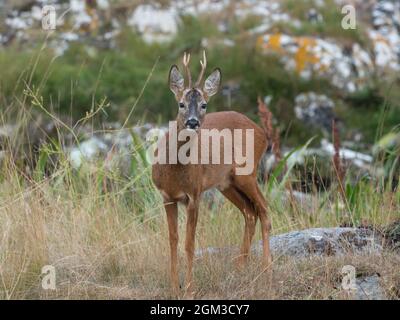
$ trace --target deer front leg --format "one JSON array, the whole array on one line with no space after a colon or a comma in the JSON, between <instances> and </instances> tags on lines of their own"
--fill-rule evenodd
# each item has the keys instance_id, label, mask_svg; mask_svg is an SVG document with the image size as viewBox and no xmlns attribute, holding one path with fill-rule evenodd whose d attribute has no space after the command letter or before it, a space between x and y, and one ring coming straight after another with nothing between
<instances>
[{"instance_id":1,"label":"deer front leg","mask_svg":"<svg viewBox=\"0 0 400 320\"><path fill-rule=\"evenodd\" d=\"M198 217L198 202L196 199L195 201L191 200L187 207L187 218L186 235L185 248L187 261L186 280L186 297L192 298L194 294L194 287L192 278L193 264L195 244L195 234Z\"/></svg>"},{"instance_id":2,"label":"deer front leg","mask_svg":"<svg viewBox=\"0 0 400 320\"><path fill-rule=\"evenodd\" d=\"M177 264L177 256L178 234L178 216L177 203L168 203L164 204L167 216L168 224L169 235L170 253L170 275L173 293L176 296L178 296L179 288L179 284Z\"/></svg>"}]
</instances>

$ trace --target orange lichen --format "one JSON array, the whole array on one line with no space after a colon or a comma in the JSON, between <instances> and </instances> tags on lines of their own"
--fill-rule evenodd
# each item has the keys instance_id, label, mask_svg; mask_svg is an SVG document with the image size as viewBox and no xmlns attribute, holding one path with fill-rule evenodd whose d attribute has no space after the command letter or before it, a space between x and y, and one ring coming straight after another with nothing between
<instances>
[{"instance_id":1,"label":"orange lichen","mask_svg":"<svg viewBox=\"0 0 400 320\"><path fill-rule=\"evenodd\" d=\"M317 63L319 60L310 50L314 45L315 47L315 39L310 38L306 37L302 37L300 38L296 38L296 41L298 45L298 49L294 57L296 64L296 70L297 72L301 72L305 68L308 63L313 64Z\"/></svg>"},{"instance_id":2,"label":"orange lichen","mask_svg":"<svg viewBox=\"0 0 400 320\"><path fill-rule=\"evenodd\" d=\"M276 51L280 51L282 50L281 43L281 34L277 33L270 36L269 40L268 45L271 49Z\"/></svg>"},{"instance_id":3,"label":"orange lichen","mask_svg":"<svg viewBox=\"0 0 400 320\"><path fill-rule=\"evenodd\" d=\"M293 37L293 42L296 43L298 49L294 54L287 52L285 54L292 55L296 65L296 71L300 73L300 72L304 70L308 64L317 64L320 60L317 55L312 52L312 48L316 45L316 41L314 38L306 37ZM265 42L264 37L259 37L257 41L257 46L268 52L284 53L285 51L281 43L281 39L282 35L279 33L269 35L268 42ZM320 68L328 68L323 66Z\"/></svg>"},{"instance_id":4,"label":"orange lichen","mask_svg":"<svg viewBox=\"0 0 400 320\"><path fill-rule=\"evenodd\" d=\"M283 52L283 49L281 45L281 34L280 33L274 34L270 35L268 40L266 43L263 37L259 37L257 41L257 46L261 48L265 51L268 52L268 51L277 52Z\"/></svg>"}]
</instances>

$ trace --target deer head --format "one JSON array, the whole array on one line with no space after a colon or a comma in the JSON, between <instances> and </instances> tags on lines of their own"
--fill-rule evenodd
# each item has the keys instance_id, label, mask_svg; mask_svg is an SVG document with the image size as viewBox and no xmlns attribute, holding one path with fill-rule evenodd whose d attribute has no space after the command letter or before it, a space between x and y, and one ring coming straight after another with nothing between
<instances>
[{"instance_id":1,"label":"deer head","mask_svg":"<svg viewBox=\"0 0 400 320\"><path fill-rule=\"evenodd\" d=\"M183 64L185 68L187 76L187 84L185 84L184 78L176 65L172 66L169 73L169 87L174 94L179 106L178 116L177 118L179 127L195 130L199 130L205 115L209 98L217 93L221 80L221 72L219 68L216 68L204 82L202 86L202 80L207 64L205 52L203 50L203 58L200 62L202 68L199 76L194 86L192 86L192 81L189 67L190 55L185 53L183 59Z\"/></svg>"}]
</instances>

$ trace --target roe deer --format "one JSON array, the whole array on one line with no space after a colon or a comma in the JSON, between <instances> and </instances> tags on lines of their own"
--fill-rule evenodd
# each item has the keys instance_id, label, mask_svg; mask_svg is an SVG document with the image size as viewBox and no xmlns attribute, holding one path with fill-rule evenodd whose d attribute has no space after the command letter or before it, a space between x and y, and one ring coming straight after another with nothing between
<instances>
[{"instance_id":1,"label":"roe deer","mask_svg":"<svg viewBox=\"0 0 400 320\"><path fill-rule=\"evenodd\" d=\"M266 202L258 186L256 176L258 163L267 146L265 131L244 115L236 112L218 112L206 114L207 103L210 97L217 93L221 80L221 71L217 67L201 86L202 78L206 68L206 56L203 52L203 61L200 61L202 68L197 81L193 87L189 67L190 55L184 55L183 62L187 73L188 83L185 88L184 79L176 65L172 66L169 73L169 86L178 103L177 132L184 130L198 132L204 129L230 130L232 132L238 129L243 131L249 129L254 131L254 164L249 175L237 175L235 169L240 165L235 162L218 164L184 164L180 162L163 164L155 163L152 168L152 177L155 184L162 194L169 228L170 259L170 272L173 292L177 295L179 288L177 261L178 229L178 212L177 205L179 201L186 206L187 216L186 236L185 247L187 261L186 280L186 292L189 296L193 294L192 272L194 253L195 234L198 217L198 211L201 194L211 188L216 188L243 213L245 221L245 226L243 242L239 259L240 264L243 264L248 256L258 217L260 218L263 244L263 262L268 266L271 262L269 243L270 222L267 215ZM163 137L167 150L171 143L168 134ZM225 148L221 148L221 155L223 159ZM243 138L239 141L234 143L244 144ZM180 147L183 143L178 141L176 146ZM198 145L203 146L203 141Z\"/></svg>"}]
</instances>

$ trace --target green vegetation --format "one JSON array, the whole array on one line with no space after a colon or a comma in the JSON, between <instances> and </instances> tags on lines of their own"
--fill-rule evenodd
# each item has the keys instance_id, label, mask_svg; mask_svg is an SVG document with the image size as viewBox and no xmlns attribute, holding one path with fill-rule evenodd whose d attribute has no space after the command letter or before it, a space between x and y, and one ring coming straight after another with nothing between
<instances>
[{"instance_id":1,"label":"green vegetation","mask_svg":"<svg viewBox=\"0 0 400 320\"><path fill-rule=\"evenodd\" d=\"M267 181L259 185L267 201L274 234L315 227L362 226L387 232L392 239L399 237L400 206L399 176L400 172L400 83L398 78L384 80L375 74L369 87L351 94L343 93L328 80L313 75L307 80L286 69L278 55L264 55L256 46L257 40L250 30L259 25L259 17L248 17L241 22L225 11L223 19L228 31L223 34L216 26L215 17L182 17L178 33L172 41L164 44L147 44L138 34L127 28L118 35L113 49L100 48L90 44L94 39L88 35L86 41L72 44L63 55L56 56L50 39L30 39L36 46L14 44L0 49L0 223L0 299L73 298L169 298L168 257L168 231L161 196L151 181L151 165L146 161L145 142L131 129L132 143L128 150L129 163L125 172L113 162L114 150L92 162L85 160L79 168L73 167L68 148L94 132L117 133L105 126L116 121L126 128L148 122L163 124L176 116L177 105L167 85L167 74L172 63L181 66L182 53L191 52L191 69L194 78L200 69L199 59L207 39L208 73L216 66L222 68L223 89L210 103L209 112L229 109L243 112L258 123L257 97L272 96L269 108L273 115L273 127L279 129L281 145L293 148L291 153L318 146L324 132L298 120L294 111L294 99L298 94L312 91L334 99L336 112L345 128L339 135L347 142L355 142L351 149L370 152L374 157L371 169L349 172L341 179L328 158L309 157L302 165L289 164L287 155L274 167ZM277 256L273 258L272 277L261 267L258 257L252 257L244 272L234 267L235 252L196 259L195 274L198 298L255 299L345 299L350 297L340 288L341 266L351 263L360 274L379 274L387 298L400 299L399 252L385 246L381 254L312 257L305 259ZM309 8L317 7L314 0L283 0L283 11L302 21L302 26L276 23L270 32L301 36L315 36L334 39L342 44L357 42L367 49L370 45L361 29L343 30L340 26L342 15L334 0L327 0L318 10L323 16L323 23L305 21ZM215 191L201 202L196 248L240 246L245 225L239 211ZM41 287L41 267L50 264L57 268L57 291L44 291ZM39 121L44 129L50 118L55 125L52 133L33 134L31 128ZM185 215L181 212L179 222L181 267L183 264ZM7 135L8 124L16 124L16 134ZM361 142L353 137L360 131L362 135ZM230 45L222 44L223 39L235 41ZM261 238L258 227L255 242Z\"/></svg>"},{"instance_id":2,"label":"green vegetation","mask_svg":"<svg viewBox=\"0 0 400 320\"><path fill-rule=\"evenodd\" d=\"M281 24L277 26L288 32L298 36L315 36L328 37L346 41L354 41L364 45L367 43L366 37L361 30L363 30L362 26L359 25L357 29L350 29L344 30L341 26L341 22L344 16L341 12L341 7L336 4L334 0L326 0L323 2L323 6L318 6L314 0L284 0L282 6L285 12L289 13L292 17L296 18L302 22L301 27L293 27L290 25L285 26ZM310 8L315 8L319 14L323 17L323 21L317 21L313 22L307 21L307 18ZM357 23L361 23L359 19Z\"/></svg>"},{"instance_id":3,"label":"green vegetation","mask_svg":"<svg viewBox=\"0 0 400 320\"><path fill-rule=\"evenodd\" d=\"M0 166L0 232L2 236L0 240L0 299L60 298L67 299L98 298L170 298L168 271L168 233L161 197L152 183L150 166L145 160L143 145L139 138L135 136L131 152L133 160L128 178L107 166L107 160L84 164L77 170L72 167L67 154L60 147L66 131L73 129L59 127L59 139L41 147L37 164L30 176L19 170L11 153L7 149ZM234 267L235 252L222 257L212 256L196 259L195 274L199 298L224 298L345 299L350 297L340 288L340 267L350 263L367 274L380 273L385 294L390 298L398 299L396 288L399 280L399 255L387 249L382 254L354 255L301 259L279 256L274 257L272 280L261 267L257 256L252 258L244 273ZM296 180L293 167L287 165L285 157L261 190L267 199L274 234L306 228L345 225L366 225L376 228L386 227L400 218L400 189L394 192L381 186L379 182L361 180L356 184L346 183L344 197L338 192L336 183L329 189L307 194L303 202L291 197L286 182ZM241 242L243 229L242 216L232 204L215 196L212 200L202 202L197 237L196 248L237 246ZM41 290L41 267L50 264L57 269L57 291ZM55 154L57 159L55 168L47 175L45 167ZM184 235L185 213L179 215L180 234ZM30 97L40 105L40 99L30 92ZM20 122L30 118L29 114L19 118ZM180 257L184 257L183 246L180 246ZM308 143L297 149L307 149ZM257 231L256 240L261 238ZM280 178L286 166L284 177ZM332 182L336 178L332 172Z\"/></svg>"},{"instance_id":4,"label":"green vegetation","mask_svg":"<svg viewBox=\"0 0 400 320\"><path fill-rule=\"evenodd\" d=\"M182 17L182 23L175 39L169 44L146 44L140 36L127 29L123 30L116 40L116 49L101 49L83 44L74 44L61 56L55 57L52 49L38 45L36 48L24 51L15 46L3 48L0 52L0 67L2 71L0 82L1 111L19 107L14 101L23 99L23 93L27 83L43 98L45 108L61 115L72 115L76 120L97 107L105 98L109 107L101 109L101 116L97 118L98 122L124 120L131 110L132 106L136 105L129 123L134 124L143 121L164 122L175 117L176 110L174 98L167 88L167 76L170 65L175 63L181 65L182 53L187 50L192 53L192 71L195 75L201 66L197 62L202 49L202 39L207 37L213 44L208 49L209 73L212 66L219 66L223 73L223 84L228 85L234 83L240 84L240 90L232 93L229 99L220 93L210 104L210 111L231 109L241 111L256 120L256 96L272 95L273 99L270 106L286 138L285 142L293 146L304 141L317 132L306 127L294 117L293 102L296 95L302 92L312 91L324 94L334 99L339 106L339 115L350 128L359 128L371 144L376 134L377 121L381 118L385 97L393 97L388 102L390 107L382 129L382 133L388 132L399 120L398 82L391 83L379 82L373 87L344 98L327 80L313 77L309 80L303 80L294 72L286 71L276 56L264 56L254 46L255 39L244 32L253 26L249 21L229 21L231 30L238 30L230 36L237 40L235 45L229 47L218 43L223 36L207 18ZM305 14L309 4L287 1L286 6L293 16L300 18ZM329 23L331 11L327 5L322 14ZM332 26L337 24L338 15L332 11ZM329 29L317 31L319 35L330 35ZM324 28L328 28L330 24L324 21ZM146 90L141 92L147 80ZM389 94L386 89L390 86L391 90ZM307 33L314 34L309 29ZM301 35L306 31L300 30Z\"/></svg>"}]
</instances>

